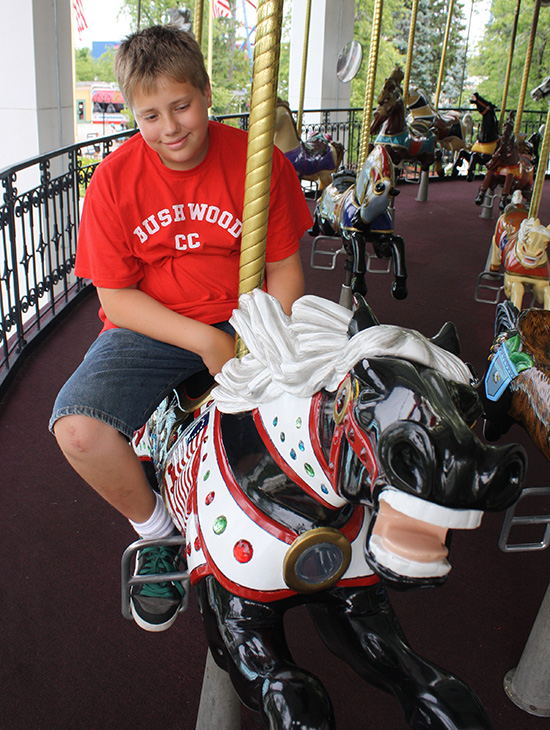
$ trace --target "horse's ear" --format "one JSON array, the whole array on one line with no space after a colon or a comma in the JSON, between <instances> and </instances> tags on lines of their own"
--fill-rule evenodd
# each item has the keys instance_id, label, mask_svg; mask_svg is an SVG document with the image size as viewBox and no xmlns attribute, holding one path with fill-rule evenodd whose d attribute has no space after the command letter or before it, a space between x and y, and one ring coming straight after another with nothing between
<instances>
[{"instance_id":1,"label":"horse's ear","mask_svg":"<svg viewBox=\"0 0 550 730\"><path fill-rule=\"evenodd\" d=\"M451 322L446 322L435 336L429 339L432 343L450 352L460 358L460 346L457 329L455 324Z\"/></svg>"},{"instance_id":2,"label":"horse's ear","mask_svg":"<svg viewBox=\"0 0 550 730\"><path fill-rule=\"evenodd\" d=\"M363 296L359 294L354 294L354 312L348 326L348 335L350 338L359 332L373 326L379 325L380 323L374 314L371 308L367 303Z\"/></svg>"},{"instance_id":3,"label":"horse's ear","mask_svg":"<svg viewBox=\"0 0 550 730\"><path fill-rule=\"evenodd\" d=\"M494 328L494 335L495 337L507 331L515 329L517 326L518 318L520 313L519 310L510 300L506 299L505 301L499 303L496 308Z\"/></svg>"}]
</instances>

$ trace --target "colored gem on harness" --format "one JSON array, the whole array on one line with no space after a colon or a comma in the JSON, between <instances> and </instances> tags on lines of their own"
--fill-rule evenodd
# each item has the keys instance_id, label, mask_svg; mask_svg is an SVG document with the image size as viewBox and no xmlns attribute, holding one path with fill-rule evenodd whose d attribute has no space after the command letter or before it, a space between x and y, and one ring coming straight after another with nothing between
<instances>
[{"instance_id":1,"label":"colored gem on harness","mask_svg":"<svg viewBox=\"0 0 550 730\"><path fill-rule=\"evenodd\" d=\"M245 563L250 561L253 555L253 550L252 545L248 541L243 539L238 541L235 545L233 549L233 553L236 560L241 563Z\"/></svg>"},{"instance_id":2,"label":"colored gem on harness","mask_svg":"<svg viewBox=\"0 0 550 730\"><path fill-rule=\"evenodd\" d=\"M213 491L207 494L205 498L205 503L207 506L211 504L214 499L215 495L215 492Z\"/></svg>"},{"instance_id":3,"label":"colored gem on harness","mask_svg":"<svg viewBox=\"0 0 550 730\"><path fill-rule=\"evenodd\" d=\"M223 533L227 526L227 520L224 515L220 515L215 520L213 525L213 529L214 533L218 535Z\"/></svg>"}]
</instances>

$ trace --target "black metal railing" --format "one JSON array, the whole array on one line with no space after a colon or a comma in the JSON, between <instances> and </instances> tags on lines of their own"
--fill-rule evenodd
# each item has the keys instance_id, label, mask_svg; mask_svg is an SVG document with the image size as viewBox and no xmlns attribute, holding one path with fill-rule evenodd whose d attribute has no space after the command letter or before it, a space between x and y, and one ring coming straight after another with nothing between
<instances>
[{"instance_id":1,"label":"black metal railing","mask_svg":"<svg viewBox=\"0 0 550 730\"><path fill-rule=\"evenodd\" d=\"M87 287L87 282L75 277L73 272L82 201L93 172L101 160L123 139L135 132L132 130L65 147L14 165L0 171L3 199L0 212L0 394L21 356L38 337Z\"/></svg>"},{"instance_id":2,"label":"black metal railing","mask_svg":"<svg viewBox=\"0 0 550 730\"><path fill-rule=\"evenodd\" d=\"M88 288L88 283L74 276L74 266L82 200L93 173L99 163L116 145L136 131L132 130L72 145L28 160L0 171L3 199L0 212L0 396L22 356L52 322L56 321ZM361 127L363 113L361 109L326 109L304 111L304 124L300 134L304 140L312 131L330 134L333 140L342 143L345 149L344 165L355 170L359 158ZM545 118L545 112L523 112L522 126L527 135L537 130ZM248 114L217 116L219 121L248 129ZM413 166L407 173L407 179L417 179L420 173ZM312 124L307 121L314 113L319 120Z\"/></svg>"}]
</instances>

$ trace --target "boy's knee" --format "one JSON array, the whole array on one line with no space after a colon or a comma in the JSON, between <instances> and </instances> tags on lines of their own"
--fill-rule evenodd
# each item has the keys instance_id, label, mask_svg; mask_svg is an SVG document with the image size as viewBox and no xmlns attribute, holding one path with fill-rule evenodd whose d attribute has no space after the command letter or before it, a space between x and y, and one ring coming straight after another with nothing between
<instances>
[{"instance_id":1,"label":"boy's knee","mask_svg":"<svg viewBox=\"0 0 550 730\"><path fill-rule=\"evenodd\" d=\"M93 453L99 442L105 438L105 434L109 431L115 431L111 427L104 423L88 416L77 415L64 416L57 420L53 427L53 431L59 446L64 453L68 456L82 456Z\"/></svg>"}]
</instances>

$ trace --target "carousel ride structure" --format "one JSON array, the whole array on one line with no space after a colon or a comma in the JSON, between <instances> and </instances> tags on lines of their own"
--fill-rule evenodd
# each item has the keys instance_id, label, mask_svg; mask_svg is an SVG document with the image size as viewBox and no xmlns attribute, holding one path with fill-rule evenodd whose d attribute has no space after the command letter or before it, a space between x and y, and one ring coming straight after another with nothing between
<instances>
[{"instance_id":1,"label":"carousel ride structure","mask_svg":"<svg viewBox=\"0 0 550 730\"><path fill-rule=\"evenodd\" d=\"M211 651L218 666L228 671L241 701L261 714L266 729L287 730L298 727L332 730L335 724L330 700L318 679L293 663L285 638L283 620L286 609L306 604L325 644L365 679L397 697L411 728L441 730L489 730L492 726L476 696L461 680L415 653L402 634L383 584L400 588L439 585L449 572L447 531L477 528L484 511L504 510L519 497L527 458L522 448L514 444L496 446L483 443L470 428L480 413L480 403L469 368L459 357L456 329L448 322L432 340L398 326L381 325L360 296L355 312L318 297L304 297L295 303L290 319L274 299L259 289L243 296L232 320L249 353L226 363L208 402L193 413L185 411L177 391L163 403L132 442L138 456L152 463L171 515L185 539L190 581L196 590Z\"/></svg>"},{"instance_id":2,"label":"carousel ride structure","mask_svg":"<svg viewBox=\"0 0 550 730\"><path fill-rule=\"evenodd\" d=\"M318 181L321 190L331 183L333 173L340 167L344 153L344 146L338 142L334 142L328 137L320 132L313 133L304 143L301 139L288 103L277 97L275 112L274 133L274 143L291 161L300 179Z\"/></svg>"},{"instance_id":3,"label":"carousel ride structure","mask_svg":"<svg viewBox=\"0 0 550 730\"><path fill-rule=\"evenodd\" d=\"M510 200L513 192L519 190L528 200L532 191L535 171L533 160L534 148L527 139L525 134L521 133L516 137L514 130L515 111L511 111L504 125L503 131L499 138L496 149L486 165L487 171L474 202L479 206L483 205L485 197L488 192L492 194L498 186L502 186L499 207L502 212Z\"/></svg>"},{"instance_id":4,"label":"carousel ride structure","mask_svg":"<svg viewBox=\"0 0 550 730\"><path fill-rule=\"evenodd\" d=\"M394 280L391 294L397 299L404 299L407 295L407 276L405 260L405 248L403 238L394 233L393 212L393 202L399 191L395 185L395 170L387 146L375 145L365 161L357 176L347 171L335 175L332 183L323 191L314 211L314 223L309 233L315 237L312 245L311 262L313 268L334 268L338 253L345 252L348 257L345 263L346 276L339 302L351 309L353 294L365 295L367 290L365 278L366 273L387 273L393 265ZM386 269L377 269L373 263L374 259L384 259L389 263ZM374 258L366 249L368 243L372 243ZM339 247L326 249L325 244L331 247L336 240ZM325 263L328 258L330 262L328 267Z\"/></svg>"}]
</instances>

